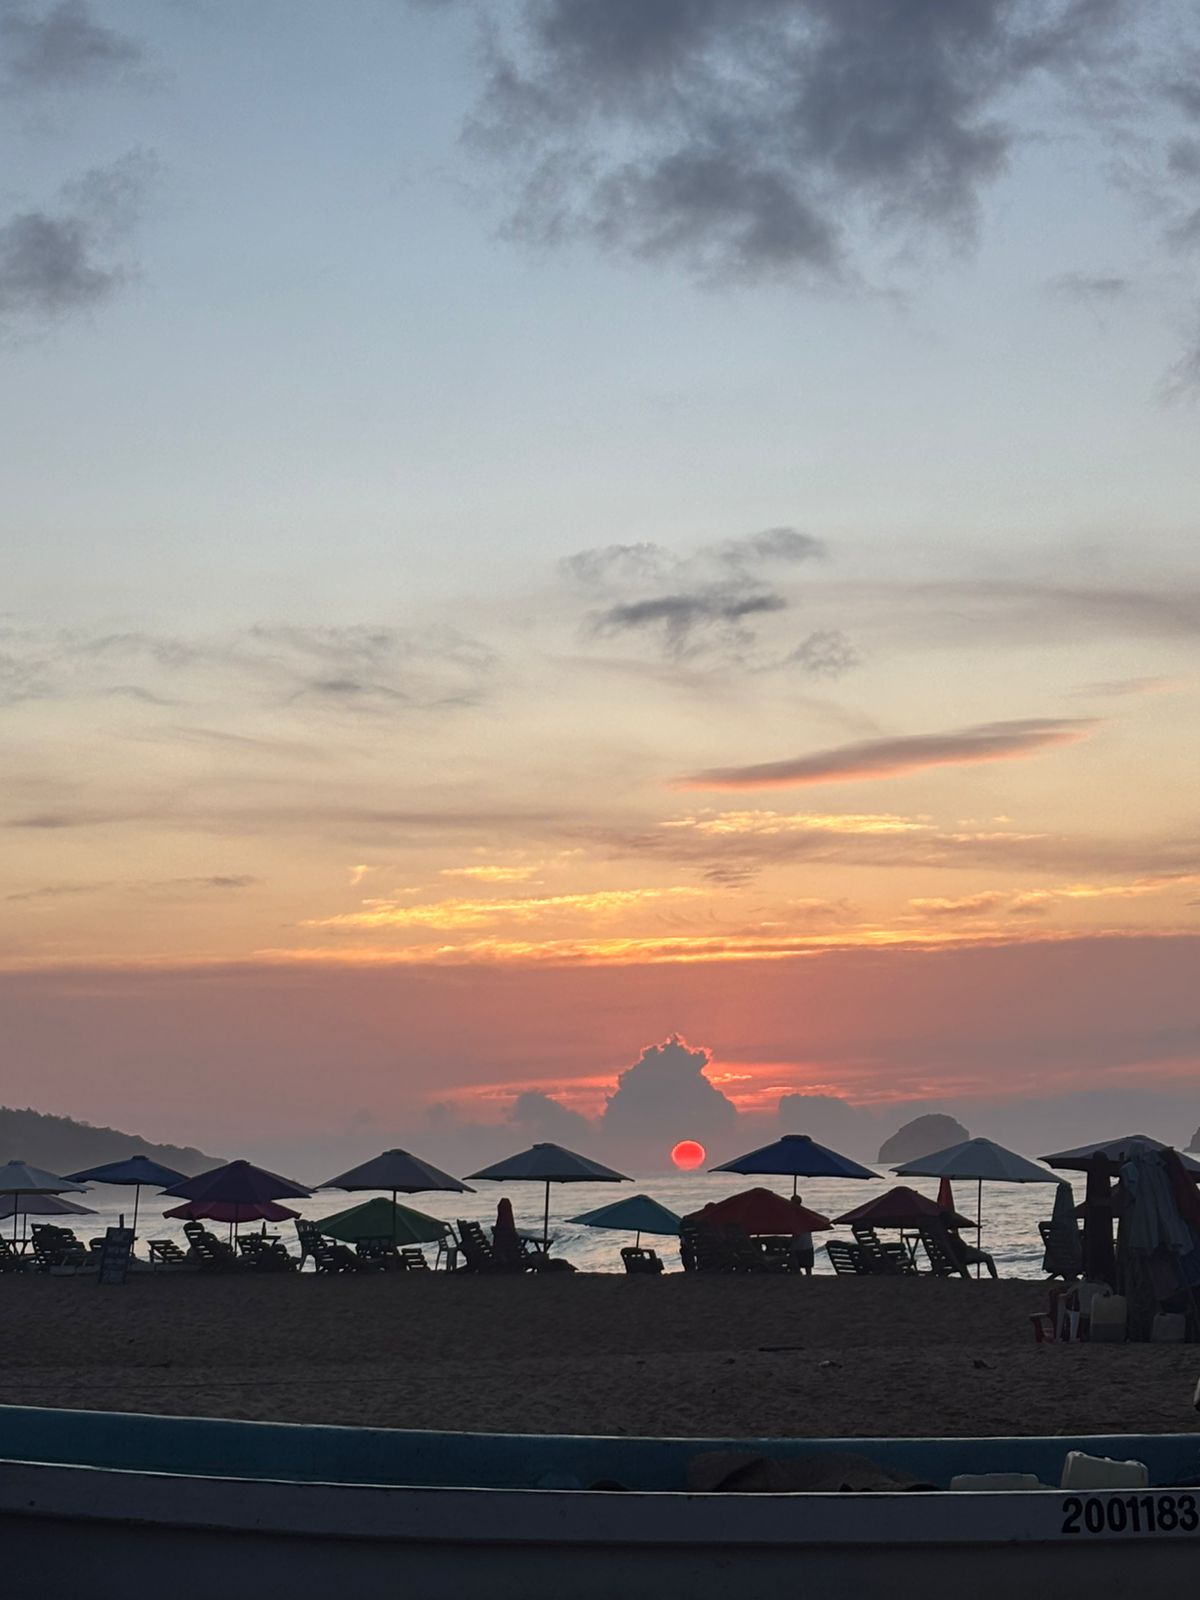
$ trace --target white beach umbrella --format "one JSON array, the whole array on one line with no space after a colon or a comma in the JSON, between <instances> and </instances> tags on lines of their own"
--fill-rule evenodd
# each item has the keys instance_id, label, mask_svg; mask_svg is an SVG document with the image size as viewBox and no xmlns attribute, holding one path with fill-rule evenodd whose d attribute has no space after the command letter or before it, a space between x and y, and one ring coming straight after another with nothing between
<instances>
[{"instance_id":1,"label":"white beach umbrella","mask_svg":"<svg viewBox=\"0 0 1200 1600\"><path fill-rule=\"evenodd\" d=\"M69 1179L29 1165L19 1160L12 1160L0 1165L0 1198L36 1194L53 1194L86 1192L85 1188ZM19 1213L13 1210L13 1237L16 1238L16 1218Z\"/></svg>"},{"instance_id":2,"label":"white beach umbrella","mask_svg":"<svg viewBox=\"0 0 1200 1600\"><path fill-rule=\"evenodd\" d=\"M24 1218L31 1216L58 1216L96 1215L95 1210L52 1194L34 1192L22 1194L7 1195L0 1199L0 1220L14 1217L14 1235L16 1226L15 1217L20 1216Z\"/></svg>"},{"instance_id":3,"label":"white beach umbrella","mask_svg":"<svg viewBox=\"0 0 1200 1600\"><path fill-rule=\"evenodd\" d=\"M504 1181L537 1181L545 1184L543 1232L543 1249L548 1249L548 1225L550 1185L554 1183L599 1182L625 1182L631 1180L613 1169L552 1143L538 1143L528 1149L469 1176L473 1180Z\"/></svg>"},{"instance_id":4,"label":"white beach umbrella","mask_svg":"<svg viewBox=\"0 0 1200 1600\"><path fill-rule=\"evenodd\" d=\"M469 1186L410 1152L400 1149L391 1149L322 1184L320 1188L338 1188L349 1192L382 1191L391 1193L394 1238L397 1217L396 1198L398 1193L413 1194L427 1192L473 1193Z\"/></svg>"},{"instance_id":5,"label":"white beach umbrella","mask_svg":"<svg viewBox=\"0 0 1200 1600\"><path fill-rule=\"evenodd\" d=\"M1040 1158L1049 1166L1061 1169L1086 1171L1090 1161L1102 1155L1117 1166L1141 1154L1163 1151L1171 1147L1149 1136L1142 1134L1133 1134L1122 1137L1079 1146ZM1200 1177L1200 1160L1183 1152L1177 1152L1185 1171Z\"/></svg>"},{"instance_id":6,"label":"white beach umbrella","mask_svg":"<svg viewBox=\"0 0 1200 1600\"><path fill-rule=\"evenodd\" d=\"M986 1138L974 1138L892 1168L897 1175L977 1181L977 1228L982 1226L982 1182L1029 1183L1057 1183L1061 1181L1044 1167ZM978 1277L980 1263L976 1262L976 1273Z\"/></svg>"}]
</instances>

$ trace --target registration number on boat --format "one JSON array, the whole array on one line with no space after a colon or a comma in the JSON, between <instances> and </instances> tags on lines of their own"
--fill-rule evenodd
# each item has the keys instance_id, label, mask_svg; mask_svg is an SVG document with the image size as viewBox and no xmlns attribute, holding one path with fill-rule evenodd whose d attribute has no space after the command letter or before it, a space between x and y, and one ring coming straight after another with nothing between
<instances>
[{"instance_id":1,"label":"registration number on boat","mask_svg":"<svg viewBox=\"0 0 1200 1600\"><path fill-rule=\"evenodd\" d=\"M1068 1496L1061 1502L1063 1535L1157 1534L1194 1533L1200 1528L1200 1508L1194 1494L1144 1494L1092 1496Z\"/></svg>"}]
</instances>

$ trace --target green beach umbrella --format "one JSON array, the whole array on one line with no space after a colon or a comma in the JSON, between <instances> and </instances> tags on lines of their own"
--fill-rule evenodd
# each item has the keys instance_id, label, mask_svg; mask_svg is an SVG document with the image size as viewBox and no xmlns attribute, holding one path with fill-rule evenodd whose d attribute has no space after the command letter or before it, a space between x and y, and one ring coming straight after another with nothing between
<instances>
[{"instance_id":1,"label":"green beach umbrella","mask_svg":"<svg viewBox=\"0 0 1200 1600\"><path fill-rule=\"evenodd\" d=\"M401 1204L378 1197L349 1208L319 1222L316 1226L322 1235L350 1244L367 1239L387 1239L402 1245L420 1245L439 1242L451 1230L448 1223Z\"/></svg>"}]
</instances>

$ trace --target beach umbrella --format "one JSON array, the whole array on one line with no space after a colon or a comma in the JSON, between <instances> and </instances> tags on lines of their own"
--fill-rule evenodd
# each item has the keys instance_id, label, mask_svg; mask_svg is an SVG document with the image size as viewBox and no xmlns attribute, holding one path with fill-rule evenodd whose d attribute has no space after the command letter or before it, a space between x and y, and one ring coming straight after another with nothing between
<instances>
[{"instance_id":1,"label":"beach umbrella","mask_svg":"<svg viewBox=\"0 0 1200 1600\"><path fill-rule=\"evenodd\" d=\"M742 1175L780 1175L793 1177L793 1196L797 1193L799 1177L875 1179L877 1174L859 1163L817 1143L807 1135L789 1133L768 1145L711 1169L715 1172L733 1172Z\"/></svg>"},{"instance_id":2,"label":"beach umbrella","mask_svg":"<svg viewBox=\"0 0 1200 1600\"><path fill-rule=\"evenodd\" d=\"M184 1180L183 1174L141 1155L128 1158L100 1165L73 1175L74 1180L84 1183L102 1183L125 1187L134 1187L135 1201L133 1216L133 1231L136 1236L141 1187L165 1189Z\"/></svg>"},{"instance_id":3,"label":"beach umbrella","mask_svg":"<svg viewBox=\"0 0 1200 1600\"><path fill-rule=\"evenodd\" d=\"M984 1181L1018 1183L1059 1181L1043 1167L1012 1151L985 1138L974 1138L892 1168L896 1175L975 1180L977 1184L977 1228L981 1228L982 1210L982 1186ZM980 1263L976 1261L976 1274L978 1278Z\"/></svg>"},{"instance_id":4,"label":"beach umbrella","mask_svg":"<svg viewBox=\"0 0 1200 1600\"><path fill-rule=\"evenodd\" d=\"M1118 1166L1140 1154L1163 1151L1171 1147L1144 1134L1133 1134L1118 1138L1080 1146L1041 1158L1048 1166L1063 1170L1088 1171L1091 1162L1099 1156ZM1179 1160L1188 1173L1200 1178L1200 1160L1185 1153L1179 1153Z\"/></svg>"},{"instance_id":5,"label":"beach umbrella","mask_svg":"<svg viewBox=\"0 0 1200 1600\"><path fill-rule=\"evenodd\" d=\"M29 1165L19 1160L12 1160L0 1165L0 1198L37 1194L54 1195L65 1193L84 1192L82 1186L75 1181ZM13 1238L16 1239L16 1220L18 1212L13 1210Z\"/></svg>"},{"instance_id":6,"label":"beach umbrella","mask_svg":"<svg viewBox=\"0 0 1200 1600\"><path fill-rule=\"evenodd\" d=\"M681 1218L647 1195L637 1194L611 1203L571 1219L573 1223L590 1227L636 1233L636 1244L639 1248L641 1233L679 1236Z\"/></svg>"},{"instance_id":7,"label":"beach umbrella","mask_svg":"<svg viewBox=\"0 0 1200 1600\"><path fill-rule=\"evenodd\" d=\"M836 1225L852 1225L857 1223L876 1228L919 1228L922 1224L940 1223L955 1229L978 1227L976 1223L943 1206L935 1201L906 1186L896 1186L883 1195L865 1203L835 1219Z\"/></svg>"},{"instance_id":8,"label":"beach umbrella","mask_svg":"<svg viewBox=\"0 0 1200 1600\"><path fill-rule=\"evenodd\" d=\"M317 1226L322 1235L350 1244L366 1239L388 1239L403 1245L421 1245L440 1242L451 1230L450 1224L414 1209L377 1196L322 1220Z\"/></svg>"},{"instance_id":9,"label":"beach umbrella","mask_svg":"<svg viewBox=\"0 0 1200 1600\"><path fill-rule=\"evenodd\" d=\"M227 1223L234 1227L249 1221L265 1221L278 1222L297 1218L300 1213L272 1201L250 1202L243 1204L217 1200L195 1200L165 1211L163 1216L185 1220L211 1220Z\"/></svg>"},{"instance_id":10,"label":"beach umbrella","mask_svg":"<svg viewBox=\"0 0 1200 1600\"><path fill-rule=\"evenodd\" d=\"M556 1183L632 1181L625 1176L606 1166L552 1143L538 1143L526 1150L470 1175L471 1180L500 1181L535 1181L545 1184L543 1231L543 1250L548 1249L549 1235L548 1231L550 1184Z\"/></svg>"},{"instance_id":11,"label":"beach umbrella","mask_svg":"<svg viewBox=\"0 0 1200 1600\"><path fill-rule=\"evenodd\" d=\"M320 1185L321 1188L338 1188L349 1191L380 1190L390 1193L393 1207L398 1193L441 1192L464 1193L473 1192L469 1186L409 1152L401 1149L391 1149Z\"/></svg>"},{"instance_id":12,"label":"beach umbrella","mask_svg":"<svg viewBox=\"0 0 1200 1600\"><path fill-rule=\"evenodd\" d=\"M8 1195L0 1203L0 1220L13 1216L15 1229L15 1218L19 1215L24 1218L30 1216L53 1217L71 1215L95 1215L94 1209L62 1198L56 1195L44 1193L26 1193L19 1195Z\"/></svg>"},{"instance_id":13,"label":"beach umbrella","mask_svg":"<svg viewBox=\"0 0 1200 1600\"><path fill-rule=\"evenodd\" d=\"M164 1191L168 1196L191 1200L222 1201L238 1206L248 1206L263 1202L288 1198L311 1198L311 1191L291 1180L242 1160L235 1160L174 1184Z\"/></svg>"},{"instance_id":14,"label":"beach umbrella","mask_svg":"<svg viewBox=\"0 0 1200 1600\"><path fill-rule=\"evenodd\" d=\"M752 1188L708 1205L683 1219L688 1222L698 1222L716 1227L737 1227L749 1235L791 1235L829 1230L833 1225L828 1218L774 1191L763 1188Z\"/></svg>"},{"instance_id":15,"label":"beach umbrella","mask_svg":"<svg viewBox=\"0 0 1200 1600\"><path fill-rule=\"evenodd\" d=\"M311 1191L289 1179L240 1159L219 1166L169 1187L165 1192L167 1196L205 1204L227 1206L231 1210L219 1216L212 1209L192 1214L229 1222L231 1237L242 1220L284 1220L270 1217L261 1208L271 1202L295 1198L311 1198Z\"/></svg>"}]
</instances>

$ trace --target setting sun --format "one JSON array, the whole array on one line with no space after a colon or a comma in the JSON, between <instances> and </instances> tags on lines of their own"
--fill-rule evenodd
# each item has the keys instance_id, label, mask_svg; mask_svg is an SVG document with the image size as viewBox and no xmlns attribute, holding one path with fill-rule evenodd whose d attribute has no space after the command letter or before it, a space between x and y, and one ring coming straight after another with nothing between
<instances>
[{"instance_id":1,"label":"setting sun","mask_svg":"<svg viewBox=\"0 0 1200 1600\"><path fill-rule=\"evenodd\" d=\"M671 1152L671 1159L676 1168L683 1171L692 1171L702 1166L706 1158L706 1152L703 1145L693 1140L684 1140L676 1143Z\"/></svg>"}]
</instances>

